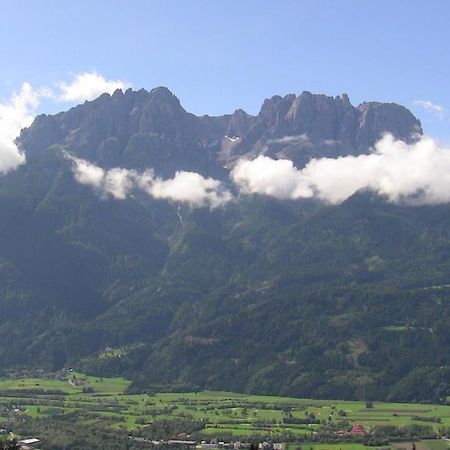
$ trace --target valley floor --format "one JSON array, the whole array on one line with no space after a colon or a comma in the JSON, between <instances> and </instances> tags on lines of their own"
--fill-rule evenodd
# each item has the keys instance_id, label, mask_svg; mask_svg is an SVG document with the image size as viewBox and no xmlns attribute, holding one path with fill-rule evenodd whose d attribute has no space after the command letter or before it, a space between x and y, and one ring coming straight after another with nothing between
<instances>
[{"instance_id":1,"label":"valley floor","mask_svg":"<svg viewBox=\"0 0 450 450\"><path fill-rule=\"evenodd\" d=\"M129 382L122 378L100 378L69 371L59 377L7 379L0 381L0 427L15 434L20 438L36 437L42 440L42 448L54 448L55 431L60 434L59 440L77 436L77 426L95 433L107 430L112 435L133 441L134 448L144 448L150 445L177 445L173 440L182 441L178 445L189 446L196 444L215 442L217 446L236 446L235 442L250 442L287 443L289 450L362 450L367 445L395 450L413 450L413 441L416 450L446 450L450 445L446 438L450 425L450 406L444 405L319 400L238 394L227 392L161 393L153 395L127 393ZM79 448L68 445L63 448Z\"/></svg>"}]
</instances>

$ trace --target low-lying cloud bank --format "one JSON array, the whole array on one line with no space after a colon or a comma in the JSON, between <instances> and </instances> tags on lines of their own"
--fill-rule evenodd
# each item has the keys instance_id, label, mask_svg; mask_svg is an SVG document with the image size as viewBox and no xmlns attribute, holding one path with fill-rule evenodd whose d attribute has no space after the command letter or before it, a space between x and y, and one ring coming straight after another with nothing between
<instances>
[{"instance_id":1,"label":"low-lying cloud bank","mask_svg":"<svg viewBox=\"0 0 450 450\"><path fill-rule=\"evenodd\" d=\"M395 139L390 135L385 135L375 146L374 152L366 155L316 159L312 160L302 169L297 169L291 160L277 160L264 156L260 156L253 160L240 160L229 175L241 194L257 194L270 196L280 199L298 199L317 198L331 204L340 204L358 191L372 191L383 197L389 202L416 205L450 203L450 149L439 148L433 139L425 137L411 145ZM173 178L165 180L155 176L152 170L139 173L135 171L119 168L105 170L87 161L69 156L74 163L73 169L75 178L79 183L91 186L103 196L111 196L117 199L125 199L133 189L139 188L152 197L177 202L186 203L194 207L209 206L214 208L222 206L232 200L233 196L220 181L193 172L179 171Z\"/></svg>"},{"instance_id":2,"label":"low-lying cloud bank","mask_svg":"<svg viewBox=\"0 0 450 450\"><path fill-rule=\"evenodd\" d=\"M239 161L232 171L231 178L243 194L262 194L282 199L319 198L331 204L339 204L359 191L368 190L386 198L389 202L413 204L417 205L446 203L450 202L450 148L440 148L432 138L424 137L412 145L395 139L390 135L385 135L375 146L373 153L366 155L316 159L312 160L302 169L295 168L291 160L275 160L261 155L252 161L244 160Z\"/></svg>"},{"instance_id":3,"label":"low-lying cloud bank","mask_svg":"<svg viewBox=\"0 0 450 450\"><path fill-rule=\"evenodd\" d=\"M130 87L130 84L120 80L108 80L96 72L88 72L74 76L71 82L57 82L54 87L45 86L35 89L28 83L23 83L20 91L12 94L11 98L0 103L0 175L4 174L25 163L25 155L17 148L15 141L22 128L31 125L40 103L43 98L55 102L80 102L93 99L105 92L112 94L117 88L124 89Z\"/></svg>"},{"instance_id":4,"label":"low-lying cloud bank","mask_svg":"<svg viewBox=\"0 0 450 450\"><path fill-rule=\"evenodd\" d=\"M178 171L173 178L165 179L155 176L151 169L141 173L136 171L120 168L105 170L85 160L66 155L74 164L73 169L74 176L77 182L93 187L101 196L106 197L110 196L116 199L125 199L133 189L141 189L153 198L162 199L187 204L193 207L199 207L208 206L212 208L222 206L233 198L231 193L225 189L220 181L210 178L206 178L196 172Z\"/></svg>"}]
</instances>

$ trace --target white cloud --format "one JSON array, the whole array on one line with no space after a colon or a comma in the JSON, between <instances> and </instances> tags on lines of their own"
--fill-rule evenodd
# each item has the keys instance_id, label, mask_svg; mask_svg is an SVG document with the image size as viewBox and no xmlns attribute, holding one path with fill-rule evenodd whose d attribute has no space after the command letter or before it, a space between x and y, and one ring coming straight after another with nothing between
<instances>
[{"instance_id":1,"label":"white cloud","mask_svg":"<svg viewBox=\"0 0 450 450\"><path fill-rule=\"evenodd\" d=\"M30 125L34 118L35 112L41 97L48 97L50 94L48 89L44 88L34 90L29 83L24 83L21 88L20 92L14 93L9 100L0 104L0 175L13 170L25 162L25 156L17 147L14 141L19 134L21 129Z\"/></svg>"},{"instance_id":2,"label":"white cloud","mask_svg":"<svg viewBox=\"0 0 450 450\"><path fill-rule=\"evenodd\" d=\"M232 196L227 190L222 189L220 181L210 178L206 178L196 172L178 171L172 179L163 180L158 178L151 184L147 192L154 197L171 200L177 202L189 203L192 206L207 206L216 207L221 206L231 200Z\"/></svg>"},{"instance_id":3,"label":"white cloud","mask_svg":"<svg viewBox=\"0 0 450 450\"><path fill-rule=\"evenodd\" d=\"M267 144L280 144L295 145L302 144L306 146L310 146L311 142L309 138L306 134L302 134L300 135L290 135L284 136L280 138L271 139L267 140Z\"/></svg>"},{"instance_id":4,"label":"white cloud","mask_svg":"<svg viewBox=\"0 0 450 450\"><path fill-rule=\"evenodd\" d=\"M74 158L69 158L75 163L73 171L76 181L82 184L91 186L96 188L101 189L104 181L105 175L105 171L101 168L85 160Z\"/></svg>"},{"instance_id":5,"label":"white cloud","mask_svg":"<svg viewBox=\"0 0 450 450\"><path fill-rule=\"evenodd\" d=\"M442 119L444 115L445 109L442 105L436 104L428 100L417 100L413 102L413 103L426 111L433 113Z\"/></svg>"},{"instance_id":6,"label":"white cloud","mask_svg":"<svg viewBox=\"0 0 450 450\"><path fill-rule=\"evenodd\" d=\"M340 143L340 140L326 139L318 139L313 143L306 133L299 135L288 135L278 138L266 140L266 146L265 150L267 150L267 146L275 144L281 144L289 146L301 145L304 147L311 147L314 145L334 146Z\"/></svg>"},{"instance_id":7,"label":"white cloud","mask_svg":"<svg viewBox=\"0 0 450 450\"><path fill-rule=\"evenodd\" d=\"M110 193L117 199L125 199L132 188L134 179L136 176L135 172L120 168L114 168L107 171L105 175L104 182L104 190L109 193Z\"/></svg>"},{"instance_id":8,"label":"white cloud","mask_svg":"<svg viewBox=\"0 0 450 450\"><path fill-rule=\"evenodd\" d=\"M87 100L92 100L104 93L112 94L116 89L120 89L124 90L132 86L128 83L121 80L107 80L101 75L95 72L86 72L75 76L71 83L62 82L56 83L61 92L56 96L60 101L75 102L81 102Z\"/></svg>"},{"instance_id":9,"label":"white cloud","mask_svg":"<svg viewBox=\"0 0 450 450\"><path fill-rule=\"evenodd\" d=\"M375 146L373 153L366 155L316 159L312 160L302 169L297 169L292 161L283 159L277 160L264 156L260 156L253 160L239 160L231 173L231 178L243 194L255 193L285 199L317 198L332 204L339 204L357 192L365 190L373 191L393 203L405 203L418 205L446 203L450 202L450 148L441 148L430 138L424 137L412 145L395 139L390 135L385 135ZM85 160L69 157L74 163L74 176L79 183L91 186L102 195L122 199L126 198L132 189L141 189L152 197L190 205L194 207L209 206L213 208L222 206L232 200L232 194L217 180L204 177L198 173L182 171L176 173L173 178L167 179L156 177L151 169L142 173L117 167L107 171Z\"/></svg>"},{"instance_id":10,"label":"white cloud","mask_svg":"<svg viewBox=\"0 0 450 450\"><path fill-rule=\"evenodd\" d=\"M12 94L10 99L0 102L0 175L15 169L26 161L26 156L16 147L15 140L22 129L31 125L37 112L41 99L45 98L55 101L77 102L85 100L91 100L105 92L112 93L118 88L123 89L130 87L129 83L119 80L107 80L96 72L86 73L75 75L71 83L57 82L58 91L52 90L45 86L35 89L27 82L23 83L20 92ZM107 182L117 187L118 183L124 182L119 173L112 173Z\"/></svg>"},{"instance_id":11,"label":"white cloud","mask_svg":"<svg viewBox=\"0 0 450 450\"><path fill-rule=\"evenodd\" d=\"M74 176L77 182L92 187L103 196L111 196L116 199L125 199L134 188L138 188L144 191L153 198L164 199L175 202L188 204L195 207L209 206L213 208L221 206L233 199L230 192L224 189L220 181L210 178L206 178L196 172L178 171L172 179L163 179L154 176L153 170L148 170L142 173L122 168L116 168L105 170L85 160L66 155L74 163L73 170Z\"/></svg>"},{"instance_id":12,"label":"white cloud","mask_svg":"<svg viewBox=\"0 0 450 450\"><path fill-rule=\"evenodd\" d=\"M66 157L74 163L73 168L74 178L78 183L92 187L103 196L107 196L111 195L113 198L122 200L126 198L133 185L133 181L137 174L133 171L120 168L114 168L107 171L100 167L88 161L65 154Z\"/></svg>"},{"instance_id":13,"label":"white cloud","mask_svg":"<svg viewBox=\"0 0 450 450\"><path fill-rule=\"evenodd\" d=\"M424 137L416 143L409 145L402 141L396 140L390 135L386 135L375 146L374 153L366 155L316 159L309 162L306 167L300 170L295 168L290 160L275 160L261 155L253 161L239 161L231 173L232 178L243 193L253 193L269 195L282 199L294 199L316 197L333 204L339 204L360 190L371 190L384 197L389 201L394 203L405 202L411 204L434 204L450 202L450 148L439 148L431 138Z\"/></svg>"},{"instance_id":14,"label":"white cloud","mask_svg":"<svg viewBox=\"0 0 450 450\"><path fill-rule=\"evenodd\" d=\"M237 184L242 192L247 194L254 193L272 196L281 199L292 199L312 197L314 193L300 171L294 167L293 161L282 159L277 160L264 156L259 156L253 160L241 160L236 164L231 173L232 180Z\"/></svg>"}]
</instances>

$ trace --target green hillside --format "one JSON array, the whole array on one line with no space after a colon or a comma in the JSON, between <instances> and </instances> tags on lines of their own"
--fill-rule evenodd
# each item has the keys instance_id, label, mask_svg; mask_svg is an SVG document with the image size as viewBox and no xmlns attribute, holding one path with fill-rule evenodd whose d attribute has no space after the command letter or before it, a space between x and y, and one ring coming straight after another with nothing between
<instances>
[{"instance_id":1,"label":"green hillside","mask_svg":"<svg viewBox=\"0 0 450 450\"><path fill-rule=\"evenodd\" d=\"M37 156L15 172L0 179L0 291L0 365L4 371L37 368L54 370L70 365L97 375L126 375L133 380L131 389L141 391L214 389L305 397L405 401L442 401L449 395L450 367L450 290L448 274L450 209L446 206L410 207L391 205L367 194L359 194L337 207L309 201L283 202L262 197L243 197L220 209L180 207L165 201L152 200L138 193L123 202L100 198L90 189L74 182L67 160L51 149L45 155Z\"/></svg>"}]
</instances>

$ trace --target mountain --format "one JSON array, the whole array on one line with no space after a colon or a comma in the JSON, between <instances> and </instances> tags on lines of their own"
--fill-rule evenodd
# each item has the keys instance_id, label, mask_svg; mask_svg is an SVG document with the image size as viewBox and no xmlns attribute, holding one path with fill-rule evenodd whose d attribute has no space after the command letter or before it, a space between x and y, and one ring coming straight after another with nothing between
<instances>
[{"instance_id":1,"label":"mountain","mask_svg":"<svg viewBox=\"0 0 450 450\"><path fill-rule=\"evenodd\" d=\"M300 95L275 96L265 101L258 115L252 116L239 109L232 114L218 117L198 117L185 111L176 97L166 88L161 87L149 91L118 90L111 96L106 93L97 99L53 116L39 115L31 127L22 131L18 142L28 155L38 155L53 145L58 145L74 155L98 163L101 167L108 168L117 166L134 169L152 168L160 175L172 175L178 170L192 170L205 175L225 175L222 165L231 166L236 158L254 156L261 154L292 159L299 166L313 157L366 153L384 133L390 132L397 138L409 141L416 135L422 133L420 122L406 109L400 105L372 102L353 107L346 94L336 98L304 92Z\"/></svg>"},{"instance_id":2,"label":"mountain","mask_svg":"<svg viewBox=\"0 0 450 450\"><path fill-rule=\"evenodd\" d=\"M16 144L26 153L27 163L0 179L0 367L3 371L41 368L52 371L67 365L103 375L120 374L133 379L132 389L141 391L197 389L215 389L309 397L441 401L450 395L450 290L448 271L450 252L450 210L448 205L413 206L393 204L370 192L358 192L340 205L328 205L316 199L282 200L260 195L242 195L218 208L192 206L155 198L137 190L122 200L106 196L76 181L68 154L85 160L105 170L119 167L142 172L151 168L158 177L167 178L184 169L221 180L232 191L228 173L239 158L261 155L290 158L299 168L314 157L366 154L385 131L406 142L414 142L423 133L419 121L403 106L372 102L353 107L345 94L335 98L307 93L267 99L256 117L241 110L219 117L198 117L185 111L176 97L165 87L149 91L117 91L55 115L40 115L19 137Z\"/></svg>"}]
</instances>

